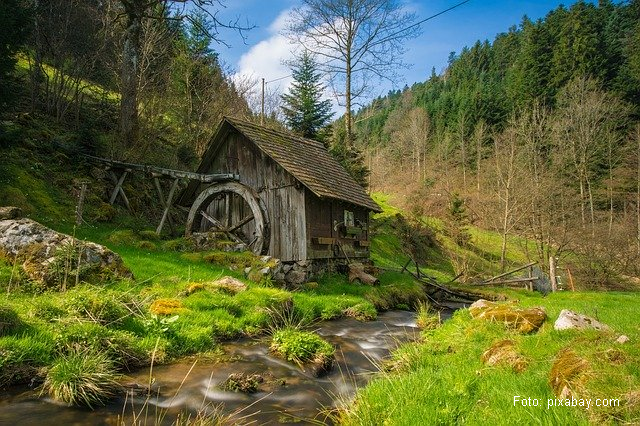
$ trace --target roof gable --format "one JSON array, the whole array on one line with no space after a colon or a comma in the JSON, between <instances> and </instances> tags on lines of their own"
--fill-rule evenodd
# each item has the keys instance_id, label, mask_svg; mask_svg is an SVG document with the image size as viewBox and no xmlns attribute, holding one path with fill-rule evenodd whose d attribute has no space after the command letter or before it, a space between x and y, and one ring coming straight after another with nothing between
<instances>
[{"instance_id":1,"label":"roof gable","mask_svg":"<svg viewBox=\"0 0 640 426\"><path fill-rule=\"evenodd\" d=\"M275 130L234 118L225 117L219 127L202 159L198 172L202 173L215 156L222 142L233 128L255 144L267 155L298 180L313 193L321 198L333 198L367 208L377 212L382 210L364 190L329 153L322 143L299 137L287 132Z\"/></svg>"}]
</instances>

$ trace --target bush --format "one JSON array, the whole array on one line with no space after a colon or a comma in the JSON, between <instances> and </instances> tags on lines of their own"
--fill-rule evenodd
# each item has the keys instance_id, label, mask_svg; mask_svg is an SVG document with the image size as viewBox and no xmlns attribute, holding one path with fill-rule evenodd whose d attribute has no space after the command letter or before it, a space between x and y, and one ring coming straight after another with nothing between
<instances>
[{"instance_id":1,"label":"bush","mask_svg":"<svg viewBox=\"0 0 640 426\"><path fill-rule=\"evenodd\" d=\"M11 307L4 305L0 305L0 336L4 336L9 334L13 332L21 325L21 321L17 313Z\"/></svg>"},{"instance_id":2,"label":"bush","mask_svg":"<svg viewBox=\"0 0 640 426\"><path fill-rule=\"evenodd\" d=\"M107 203L102 202L99 207L97 207L93 213L93 219L98 222L112 222L115 218L117 214L117 211L115 207Z\"/></svg>"},{"instance_id":3,"label":"bush","mask_svg":"<svg viewBox=\"0 0 640 426\"><path fill-rule=\"evenodd\" d=\"M136 244L139 240L138 236L137 236L133 230L119 230L111 233L109 237L108 236L108 241L116 245L127 245L132 246Z\"/></svg>"},{"instance_id":4,"label":"bush","mask_svg":"<svg viewBox=\"0 0 640 426\"><path fill-rule=\"evenodd\" d=\"M287 360L300 364L311 361L323 364L333 359L335 348L315 333L297 330L289 328L276 331L272 337L272 341L270 349Z\"/></svg>"},{"instance_id":5,"label":"bush","mask_svg":"<svg viewBox=\"0 0 640 426\"><path fill-rule=\"evenodd\" d=\"M118 376L111 361L106 354L87 351L76 351L62 357L55 361L48 372L43 385L43 391L55 399L66 404L87 406L102 405L117 394L120 387L117 381Z\"/></svg>"},{"instance_id":6,"label":"bush","mask_svg":"<svg viewBox=\"0 0 640 426\"><path fill-rule=\"evenodd\" d=\"M346 317L354 318L360 321L369 321L377 319L377 311L375 307L372 303L368 302L363 302L348 308L343 312Z\"/></svg>"}]
</instances>

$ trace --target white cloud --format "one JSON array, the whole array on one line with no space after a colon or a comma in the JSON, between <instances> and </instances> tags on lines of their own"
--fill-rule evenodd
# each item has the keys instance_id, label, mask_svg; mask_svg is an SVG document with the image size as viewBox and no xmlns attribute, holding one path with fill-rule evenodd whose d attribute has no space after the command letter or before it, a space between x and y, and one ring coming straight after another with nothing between
<instances>
[{"instance_id":1,"label":"white cloud","mask_svg":"<svg viewBox=\"0 0 640 426\"><path fill-rule=\"evenodd\" d=\"M256 112L260 109L261 79L264 78L266 83L266 97L272 99L266 99L266 106L267 112L276 105L279 100L279 94L286 93L293 80L291 76L291 69L283 63L293 59L297 52L297 47L286 37L282 33L286 28L292 9L286 9L280 13L268 28L269 36L252 47L240 57L237 67L238 71L231 77L240 85L246 87L248 82L253 82L253 88L246 94L250 105ZM325 98L330 99L334 105L334 111L340 114L344 111L343 107L337 105L328 83L325 90Z\"/></svg>"},{"instance_id":2,"label":"white cloud","mask_svg":"<svg viewBox=\"0 0 640 426\"><path fill-rule=\"evenodd\" d=\"M276 19L268 26L269 37L261 41L249 49L249 51L242 55L238 63L238 70L233 76L234 81L246 83L250 80L256 84L249 98L254 98L252 105L256 110L255 99L259 98L261 89L261 79L264 78L267 83L266 93L276 97L278 93L285 93L292 81L290 68L282 63L293 58L295 49L288 39L280 33L286 26L287 20L291 11L287 9L280 13Z\"/></svg>"}]
</instances>

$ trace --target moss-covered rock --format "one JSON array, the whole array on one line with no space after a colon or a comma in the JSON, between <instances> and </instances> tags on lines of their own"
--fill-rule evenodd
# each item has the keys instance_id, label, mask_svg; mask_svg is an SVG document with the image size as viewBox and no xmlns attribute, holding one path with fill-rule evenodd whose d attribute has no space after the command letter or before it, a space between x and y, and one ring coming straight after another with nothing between
<instances>
[{"instance_id":1,"label":"moss-covered rock","mask_svg":"<svg viewBox=\"0 0 640 426\"><path fill-rule=\"evenodd\" d=\"M540 328L547 318L545 310L541 307L525 308L520 308L512 304L491 302L483 299L480 299L472 304L469 308L470 315L474 318L504 323L508 327L514 329L523 334L530 333L536 331Z\"/></svg>"},{"instance_id":2,"label":"moss-covered rock","mask_svg":"<svg viewBox=\"0 0 640 426\"><path fill-rule=\"evenodd\" d=\"M68 235L56 232L32 220L24 218L13 220L0 220L0 252L5 256L12 257L22 263L22 269L30 279L46 286L51 287L76 277L88 281L103 281L109 277L132 278L132 273L124 264L120 256L103 246L90 242L80 241Z\"/></svg>"}]
</instances>

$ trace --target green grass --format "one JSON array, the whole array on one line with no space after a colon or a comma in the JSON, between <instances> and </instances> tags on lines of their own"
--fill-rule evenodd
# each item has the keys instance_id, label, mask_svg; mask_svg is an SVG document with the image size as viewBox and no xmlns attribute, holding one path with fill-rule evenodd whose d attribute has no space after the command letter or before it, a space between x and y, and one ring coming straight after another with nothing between
<instances>
[{"instance_id":1,"label":"green grass","mask_svg":"<svg viewBox=\"0 0 640 426\"><path fill-rule=\"evenodd\" d=\"M546 298L519 291L508 291L509 296L519 299L522 306L544 306L550 318L536 334L521 335L507 329L501 324L471 319L467 310L460 310L439 328L425 331L421 342L406 345L395 352L384 373L358 393L355 404L344 412L340 422L347 424L579 424L606 422L637 423L640 419L637 391L640 385L640 349L637 344L620 345L614 342L618 334L627 334L633 343L640 340L640 329L635 318L638 298L636 294L616 293L555 293ZM613 408L593 407L589 411L576 407L554 407L547 409L547 400L556 398L549 383L549 375L556 353L568 346L589 363L589 373L584 388L579 389L578 398L620 398L622 407ZM553 330L553 322L561 309L566 308L594 316L614 328L615 333L579 332L570 331L560 332ZM528 366L521 374L507 366L489 367L481 363L481 354L494 343L506 339L516 341L516 350L528 361ZM531 407L514 404L514 396L540 400L541 407Z\"/></svg>"},{"instance_id":2,"label":"green grass","mask_svg":"<svg viewBox=\"0 0 640 426\"><path fill-rule=\"evenodd\" d=\"M85 351L78 351L63 356L55 361L49 369L42 389L56 400L71 405L82 405L90 407L103 404L116 395L119 388L118 376L107 354Z\"/></svg>"},{"instance_id":3,"label":"green grass","mask_svg":"<svg viewBox=\"0 0 640 426\"><path fill-rule=\"evenodd\" d=\"M312 332L299 330L291 328L284 328L273 333L270 349L287 360L299 364L303 364L307 362L316 362L323 365L327 363L332 359L336 349L318 335Z\"/></svg>"}]
</instances>

